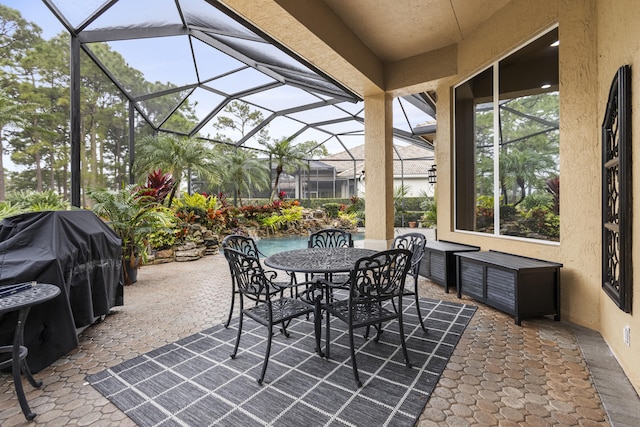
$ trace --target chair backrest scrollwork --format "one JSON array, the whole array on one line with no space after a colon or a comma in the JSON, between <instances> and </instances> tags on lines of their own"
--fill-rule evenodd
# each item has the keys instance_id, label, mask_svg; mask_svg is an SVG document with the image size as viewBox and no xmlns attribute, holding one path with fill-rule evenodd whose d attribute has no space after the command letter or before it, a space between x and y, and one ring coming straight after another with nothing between
<instances>
[{"instance_id":1,"label":"chair backrest scrollwork","mask_svg":"<svg viewBox=\"0 0 640 427\"><path fill-rule=\"evenodd\" d=\"M227 235L223 240L222 245L223 249L225 248L229 248L237 250L245 254L256 258L260 258L261 253L258 249L254 239L244 236L237 234Z\"/></svg>"},{"instance_id":2,"label":"chair backrest scrollwork","mask_svg":"<svg viewBox=\"0 0 640 427\"><path fill-rule=\"evenodd\" d=\"M366 300L377 303L396 297L403 293L406 276L411 266L411 251L399 248L378 252L372 256L360 258L355 264L350 274L350 303L354 304Z\"/></svg>"},{"instance_id":3,"label":"chair backrest scrollwork","mask_svg":"<svg viewBox=\"0 0 640 427\"><path fill-rule=\"evenodd\" d=\"M425 235L420 233L405 233L407 234L400 235L395 238L392 244L392 248L396 248L407 249L412 253L410 274L415 274L419 268L419 265L425 253L426 244L427 240Z\"/></svg>"},{"instance_id":4,"label":"chair backrest scrollwork","mask_svg":"<svg viewBox=\"0 0 640 427\"><path fill-rule=\"evenodd\" d=\"M257 257L248 255L238 250L228 247L224 249L224 254L229 264L232 276L240 293L252 300L261 301L269 301L269 291L271 283L267 277Z\"/></svg>"},{"instance_id":5,"label":"chair backrest scrollwork","mask_svg":"<svg viewBox=\"0 0 640 427\"><path fill-rule=\"evenodd\" d=\"M309 236L308 245L309 248L353 247L354 245L351 233L344 230L332 228L328 228L313 233Z\"/></svg>"}]
</instances>

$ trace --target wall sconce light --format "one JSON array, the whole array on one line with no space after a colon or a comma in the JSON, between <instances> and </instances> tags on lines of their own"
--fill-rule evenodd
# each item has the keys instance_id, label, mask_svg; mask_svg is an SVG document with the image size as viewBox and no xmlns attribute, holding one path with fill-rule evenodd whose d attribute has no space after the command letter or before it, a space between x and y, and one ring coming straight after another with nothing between
<instances>
[{"instance_id":1,"label":"wall sconce light","mask_svg":"<svg viewBox=\"0 0 640 427\"><path fill-rule=\"evenodd\" d=\"M437 176L436 165L434 164L428 169L427 174L428 182L431 184L436 184L437 180Z\"/></svg>"}]
</instances>

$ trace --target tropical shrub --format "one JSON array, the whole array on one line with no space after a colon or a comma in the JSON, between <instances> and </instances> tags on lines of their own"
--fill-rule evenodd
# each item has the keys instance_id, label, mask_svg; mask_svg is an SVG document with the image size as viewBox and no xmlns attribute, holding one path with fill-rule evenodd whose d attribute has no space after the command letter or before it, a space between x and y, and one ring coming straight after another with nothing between
<instances>
[{"instance_id":1,"label":"tropical shrub","mask_svg":"<svg viewBox=\"0 0 640 427\"><path fill-rule=\"evenodd\" d=\"M364 198L356 196L352 196L350 200L350 204L347 208L346 212L350 214L353 213L355 214L357 222L353 225L359 225L363 226L365 218L365 202Z\"/></svg>"},{"instance_id":2,"label":"tropical shrub","mask_svg":"<svg viewBox=\"0 0 640 427\"><path fill-rule=\"evenodd\" d=\"M400 185L396 187L395 186L394 191L393 200L395 217L400 216L402 213L407 211L408 209L405 202L408 194L409 194L411 187L407 185Z\"/></svg>"},{"instance_id":3,"label":"tropical shrub","mask_svg":"<svg viewBox=\"0 0 640 427\"><path fill-rule=\"evenodd\" d=\"M146 262L148 240L151 233L161 230L172 231L175 224L175 218L171 210L161 205L152 197L144 194L144 190L132 185L128 185L116 191L103 189L91 190L87 193L95 203L92 208L93 212L102 218L116 233L122 241L123 258L130 261L132 266L140 258Z\"/></svg>"},{"instance_id":4,"label":"tropical shrub","mask_svg":"<svg viewBox=\"0 0 640 427\"><path fill-rule=\"evenodd\" d=\"M175 216L181 221L190 224L194 223L205 224L207 220L207 212L203 209L199 207L189 206L182 206L175 209Z\"/></svg>"},{"instance_id":5,"label":"tropical shrub","mask_svg":"<svg viewBox=\"0 0 640 427\"><path fill-rule=\"evenodd\" d=\"M280 216L276 214L268 216L267 216L260 219L259 222L261 226L271 230L275 231L279 230L282 220Z\"/></svg>"},{"instance_id":6,"label":"tropical shrub","mask_svg":"<svg viewBox=\"0 0 640 427\"><path fill-rule=\"evenodd\" d=\"M219 208L223 205L218 202L218 198L215 196L210 196L206 194L199 193L195 193L191 195L183 193L180 198L175 201L174 207L179 208L183 207L190 208L195 208L200 209L205 211L209 209L215 209Z\"/></svg>"},{"instance_id":7,"label":"tropical shrub","mask_svg":"<svg viewBox=\"0 0 640 427\"><path fill-rule=\"evenodd\" d=\"M207 228L217 233L220 233L227 230L238 228L239 222L240 210L232 206L225 205L218 209L207 209Z\"/></svg>"},{"instance_id":8,"label":"tropical shrub","mask_svg":"<svg viewBox=\"0 0 640 427\"><path fill-rule=\"evenodd\" d=\"M176 234L178 230L159 229L149 233L148 238L148 243L152 249L159 250L168 249L172 247L176 242Z\"/></svg>"},{"instance_id":9,"label":"tropical shrub","mask_svg":"<svg viewBox=\"0 0 640 427\"><path fill-rule=\"evenodd\" d=\"M538 237L556 241L559 237L560 217L554 211L554 202L551 194L537 192L525 197L518 206L510 205L500 205L500 215L503 225L507 227L503 234L533 238ZM489 196L481 196L477 198L476 213L476 220L478 229L492 227L494 218L493 198Z\"/></svg>"},{"instance_id":10,"label":"tropical shrub","mask_svg":"<svg viewBox=\"0 0 640 427\"><path fill-rule=\"evenodd\" d=\"M227 222L219 216L223 213L218 211L224 208L223 203L219 202L218 197L199 193L195 193L191 195L183 193L180 198L175 200L174 205L177 218L186 223L197 223L203 225L208 228L213 229L218 227L222 224Z\"/></svg>"},{"instance_id":11,"label":"tropical shrub","mask_svg":"<svg viewBox=\"0 0 640 427\"><path fill-rule=\"evenodd\" d=\"M493 225L494 215L494 208L493 206L494 200L492 196L478 196L476 204L476 218L477 228L480 229Z\"/></svg>"},{"instance_id":12,"label":"tropical shrub","mask_svg":"<svg viewBox=\"0 0 640 427\"><path fill-rule=\"evenodd\" d=\"M364 209L364 199L357 196L352 196L350 200L350 204L347 208L347 213L358 212Z\"/></svg>"},{"instance_id":13,"label":"tropical shrub","mask_svg":"<svg viewBox=\"0 0 640 427\"><path fill-rule=\"evenodd\" d=\"M560 219L559 215L554 214L551 208L542 206L539 206L522 213L522 225L532 232L546 236L550 238L559 238Z\"/></svg>"},{"instance_id":14,"label":"tropical shrub","mask_svg":"<svg viewBox=\"0 0 640 427\"><path fill-rule=\"evenodd\" d=\"M8 201L0 202L0 220L9 217L21 214L28 211L20 204L14 203Z\"/></svg>"},{"instance_id":15,"label":"tropical shrub","mask_svg":"<svg viewBox=\"0 0 640 427\"><path fill-rule=\"evenodd\" d=\"M431 228L437 226L437 205L435 197L428 197L421 203L421 207L424 212L422 216L421 220L423 227Z\"/></svg>"},{"instance_id":16,"label":"tropical shrub","mask_svg":"<svg viewBox=\"0 0 640 427\"><path fill-rule=\"evenodd\" d=\"M511 221L515 219L517 213L517 209L516 206L509 204L505 205L501 205L500 208L500 217L501 221Z\"/></svg>"},{"instance_id":17,"label":"tropical shrub","mask_svg":"<svg viewBox=\"0 0 640 427\"><path fill-rule=\"evenodd\" d=\"M302 220L302 214L303 208L299 206L295 205L291 205L281 209L281 214L283 218L284 218L286 222L297 222Z\"/></svg>"},{"instance_id":18,"label":"tropical shrub","mask_svg":"<svg viewBox=\"0 0 640 427\"><path fill-rule=\"evenodd\" d=\"M271 215L262 217L258 221L260 225L273 231L277 231L287 227L295 226L302 218L302 214L303 208L296 205L292 205L282 208L281 208L279 212L273 212Z\"/></svg>"},{"instance_id":19,"label":"tropical shrub","mask_svg":"<svg viewBox=\"0 0 640 427\"><path fill-rule=\"evenodd\" d=\"M527 211L536 207L541 206L552 207L553 203L553 199L552 195L546 192L537 191L525 197L522 202L518 205L518 209L522 212Z\"/></svg>"},{"instance_id":20,"label":"tropical shrub","mask_svg":"<svg viewBox=\"0 0 640 427\"><path fill-rule=\"evenodd\" d=\"M338 203L327 203L323 205L323 208L326 214L329 218L337 218L340 211L340 206L342 206Z\"/></svg>"},{"instance_id":21,"label":"tropical shrub","mask_svg":"<svg viewBox=\"0 0 640 427\"><path fill-rule=\"evenodd\" d=\"M340 220L348 222L350 225L355 226L357 225L359 221L358 214L357 212L348 212L348 208L347 210L340 210L338 213L338 217Z\"/></svg>"},{"instance_id":22,"label":"tropical shrub","mask_svg":"<svg viewBox=\"0 0 640 427\"><path fill-rule=\"evenodd\" d=\"M270 215L274 210L273 205L259 205L261 206L253 205L245 205L240 208L240 212L246 220L256 220L259 218Z\"/></svg>"},{"instance_id":23,"label":"tropical shrub","mask_svg":"<svg viewBox=\"0 0 640 427\"><path fill-rule=\"evenodd\" d=\"M413 197L404 197L404 207L405 211L423 211L422 205L424 202L425 198L429 197L424 190L420 190L420 196Z\"/></svg>"},{"instance_id":24,"label":"tropical shrub","mask_svg":"<svg viewBox=\"0 0 640 427\"><path fill-rule=\"evenodd\" d=\"M15 206L22 206L26 212L34 212L54 210L67 210L71 207L70 203L66 201L56 192L52 190L42 191L42 192L27 190L21 190L23 191L14 192L7 194L6 201Z\"/></svg>"}]
</instances>

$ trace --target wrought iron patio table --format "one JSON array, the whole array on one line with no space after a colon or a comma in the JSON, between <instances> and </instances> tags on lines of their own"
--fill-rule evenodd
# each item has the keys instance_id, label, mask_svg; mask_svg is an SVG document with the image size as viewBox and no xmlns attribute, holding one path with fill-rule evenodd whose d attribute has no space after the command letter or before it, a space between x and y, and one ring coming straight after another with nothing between
<instances>
[{"instance_id":1,"label":"wrought iron patio table","mask_svg":"<svg viewBox=\"0 0 640 427\"><path fill-rule=\"evenodd\" d=\"M15 293L0 297L0 317L14 311L19 311L12 345L0 346L0 353L11 353L11 358L0 363L0 369L11 366L17 396L24 415L27 420L33 420L36 414L31 411L26 399L22 385L21 372L23 373L31 385L37 388L41 386L42 382L33 378L25 359L28 354L28 349L24 345L24 327L31 307L52 299L60 294L60 288L54 285L40 283L23 287ZM5 290L10 287L3 287Z\"/></svg>"},{"instance_id":2,"label":"wrought iron patio table","mask_svg":"<svg viewBox=\"0 0 640 427\"><path fill-rule=\"evenodd\" d=\"M306 248L302 249L292 250L277 253L268 257L264 260L264 264L275 269L291 272L324 274L349 272L353 268L354 264L358 259L375 253L377 251L361 248Z\"/></svg>"},{"instance_id":3,"label":"wrought iron patio table","mask_svg":"<svg viewBox=\"0 0 640 427\"><path fill-rule=\"evenodd\" d=\"M332 274L349 272L357 260L366 256L370 256L377 251L369 249L347 247L349 248L308 248L279 252L264 259L264 264L272 268L292 273L321 274L326 278ZM316 280L308 283L321 291L313 301L315 309L314 318L316 350L320 356L325 356L320 347L321 333L321 326L320 322L322 305L321 300L323 292L329 299L330 289L323 289L328 282ZM327 324L329 321L328 315L326 317ZM326 356L329 357L328 351Z\"/></svg>"}]
</instances>

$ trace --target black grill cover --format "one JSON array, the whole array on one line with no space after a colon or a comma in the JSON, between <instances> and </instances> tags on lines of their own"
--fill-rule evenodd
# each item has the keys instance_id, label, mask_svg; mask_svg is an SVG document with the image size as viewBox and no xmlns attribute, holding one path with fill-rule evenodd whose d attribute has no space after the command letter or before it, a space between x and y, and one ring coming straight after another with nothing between
<instances>
[{"instance_id":1,"label":"black grill cover","mask_svg":"<svg viewBox=\"0 0 640 427\"><path fill-rule=\"evenodd\" d=\"M52 300L31 308L25 328L24 341L29 350L27 361L32 372L38 372L78 345L76 329L93 323L97 317L108 314L110 308L123 304L121 240L103 221L90 211L84 210L69 211L50 211L24 214L4 219L0 224L0 287L17 283L35 281L57 285L61 290L61 294ZM13 312L0 320L0 345L10 344L17 321L17 313Z\"/></svg>"}]
</instances>

